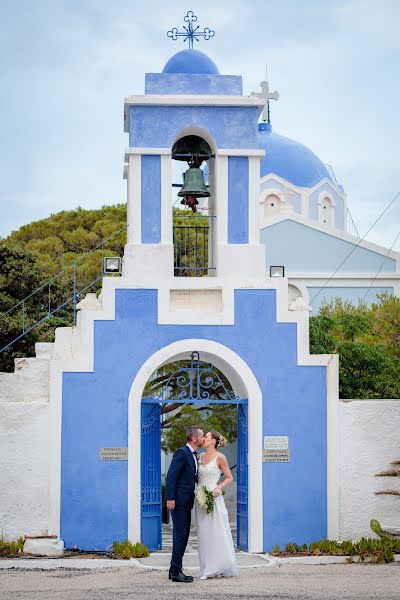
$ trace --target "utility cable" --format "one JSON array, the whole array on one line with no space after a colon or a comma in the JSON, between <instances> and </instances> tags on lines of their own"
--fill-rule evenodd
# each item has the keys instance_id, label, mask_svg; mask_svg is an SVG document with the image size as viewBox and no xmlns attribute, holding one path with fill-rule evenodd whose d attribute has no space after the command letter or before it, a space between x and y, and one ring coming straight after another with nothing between
<instances>
[{"instance_id":1,"label":"utility cable","mask_svg":"<svg viewBox=\"0 0 400 600\"><path fill-rule=\"evenodd\" d=\"M385 262L386 258L388 258L393 248L397 241L400 236L400 229L392 244L380 265L380 266L372 280L370 285L364 295L361 301L364 301L366 297L373 285L383 266ZM328 361L329 365L333 357L337 352L337 351L344 340L343 336L337 343Z\"/></svg>"},{"instance_id":2,"label":"utility cable","mask_svg":"<svg viewBox=\"0 0 400 600\"><path fill-rule=\"evenodd\" d=\"M397 240L400 236L400 230L390 248L386 254L384 259L381 264L377 272L371 282L371 283L369 287L365 293L363 300L364 301L367 295L372 287L384 264L386 259L388 257L392 250Z\"/></svg>"},{"instance_id":3,"label":"utility cable","mask_svg":"<svg viewBox=\"0 0 400 600\"><path fill-rule=\"evenodd\" d=\"M360 244L366 237L373 228L396 200L400 196L400 192L398 192L388 205L382 212L379 216L364 235L357 243L348 254L342 261L332 275L326 281L323 286L319 288L319 290L310 301L310 305L313 302L332 279L342 266L358 247Z\"/></svg>"}]
</instances>

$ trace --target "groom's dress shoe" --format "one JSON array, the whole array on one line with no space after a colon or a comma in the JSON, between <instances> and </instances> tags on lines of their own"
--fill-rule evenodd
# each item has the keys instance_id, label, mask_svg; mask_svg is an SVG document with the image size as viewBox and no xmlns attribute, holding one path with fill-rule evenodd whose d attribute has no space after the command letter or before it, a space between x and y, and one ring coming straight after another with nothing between
<instances>
[{"instance_id":1,"label":"groom's dress shoe","mask_svg":"<svg viewBox=\"0 0 400 600\"><path fill-rule=\"evenodd\" d=\"M192 576L188 576L184 575L182 572L178 574L171 574L171 580L174 582L193 582L193 578Z\"/></svg>"}]
</instances>

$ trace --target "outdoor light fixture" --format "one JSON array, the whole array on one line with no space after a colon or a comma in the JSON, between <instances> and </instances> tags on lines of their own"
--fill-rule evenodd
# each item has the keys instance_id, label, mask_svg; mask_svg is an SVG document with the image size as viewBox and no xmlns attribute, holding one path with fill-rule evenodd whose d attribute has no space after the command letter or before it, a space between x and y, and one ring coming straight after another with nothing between
<instances>
[{"instance_id":1,"label":"outdoor light fixture","mask_svg":"<svg viewBox=\"0 0 400 600\"><path fill-rule=\"evenodd\" d=\"M283 277L285 276L284 272L285 270L284 266L270 266L270 277Z\"/></svg>"},{"instance_id":2,"label":"outdoor light fixture","mask_svg":"<svg viewBox=\"0 0 400 600\"><path fill-rule=\"evenodd\" d=\"M103 269L105 274L110 273L121 273L121 264L122 262L120 257L105 257L104 260L104 265Z\"/></svg>"}]
</instances>

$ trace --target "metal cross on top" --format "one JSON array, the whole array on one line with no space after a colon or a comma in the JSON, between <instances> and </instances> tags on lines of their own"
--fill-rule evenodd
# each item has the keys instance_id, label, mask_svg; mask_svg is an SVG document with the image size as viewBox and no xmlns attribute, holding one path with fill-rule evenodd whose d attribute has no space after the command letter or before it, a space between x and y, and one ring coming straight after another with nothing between
<instances>
[{"instance_id":1,"label":"metal cross on top","mask_svg":"<svg viewBox=\"0 0 400 600\"><path fill-rule=\"evenodd\" d=\"M192 11L188 11L184 19L184 20L187 25L183 25L184 32L178 32L178 29L175 27L167 32L167 36L176 41L180 37L184 37L183 42L188 41L189 45L189 49L193 49L193 40L199 42L199 38L202 37L206 40L208 40L215 35L215 31L214 31L207 27L205 27L203 31L198 31L200 26L194 26L194 24L197 20L197 16Z\"/></svg>"},{"instance_id":2,"label":"metal cross on top","mask_svg":"<svg viewBox=\"0 0 400 600\"><path fill-rule=\"evenodd\" d=\"M252 96L258 97L264 100L265 102L262 113L262 120L265 122L270 123L270 117L269 100L273 99L274 100L279 100L279 94L277 91L269 92L269 86L267 68L266 70L266 80L262 81L260 84L261 89L261 93L252 92L251 95Z\"/></svg>"}]
</instances>

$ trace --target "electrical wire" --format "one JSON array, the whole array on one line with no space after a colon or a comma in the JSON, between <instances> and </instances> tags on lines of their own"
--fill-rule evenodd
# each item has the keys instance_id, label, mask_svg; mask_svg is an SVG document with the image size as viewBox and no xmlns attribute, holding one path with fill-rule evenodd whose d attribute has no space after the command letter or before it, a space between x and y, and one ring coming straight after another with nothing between
<instances>
[{"instance_id":1,"label":"electrical wire","mask_svg":"<svg viewBox=\"0 0 400 600\"><path fill-rule=\"evenodd\" d=\"M393 242L385 256L380 266L372 280L370 285L364 295L362 299L363 302L371 289L379 274L385 262L386 258L388 258L397 240L400 236L400 229ZM344 340L344 338L340 339L342 340L339 340L334 349L328 361L329 365L333 357L337 352L337 351Z\"/></svg>"},{"instance_id":2,"label":"electrical wire","mask_svg":"<svg viewBox=\"0 0 400 600\"><path fill-rule=\"evenodd\" d=\"M358 247L362 241L363 241L373 228L396 200L400 196L400 192L398 192L385 209L381 213L379 216L364 235L357 243L348 254L342 261L334 272L327 280L324 285L319 288L319 290L310 301L310 305L313 302L332 279L342 266Z\"/></svg>"}]
</instances>

